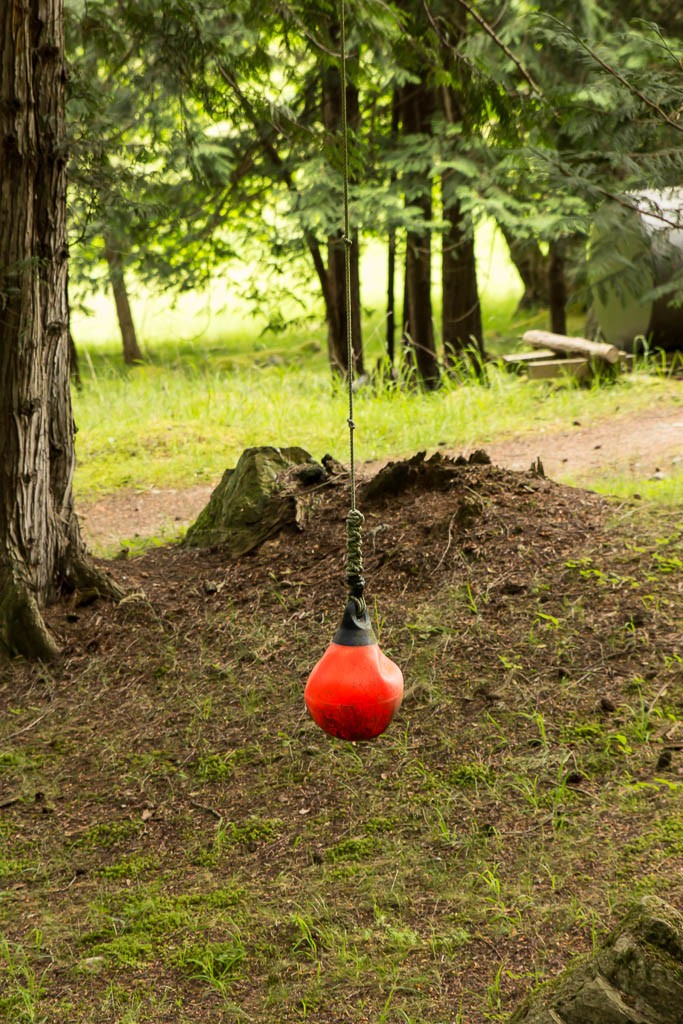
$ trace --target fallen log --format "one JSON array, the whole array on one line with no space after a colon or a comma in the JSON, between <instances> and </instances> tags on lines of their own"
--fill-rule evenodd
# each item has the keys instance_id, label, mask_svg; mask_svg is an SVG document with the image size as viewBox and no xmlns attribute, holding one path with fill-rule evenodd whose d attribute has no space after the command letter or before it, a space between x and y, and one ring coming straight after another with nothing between
<instances>
[{"instance_id":1,"label":"fallen log","mask_svg":"<svg viewBox=\"0 0 683 1024\"><path fill-rule=\"evenodd\" d=\"M523 341L535 348L546 348L555 352L581 355L591 358L600 359L611 365L619 364L620 352L615 346L599 342L595 342L585 338L570 337L540 330L529 330L523 336Z\"/></svg>"}]
</instances>

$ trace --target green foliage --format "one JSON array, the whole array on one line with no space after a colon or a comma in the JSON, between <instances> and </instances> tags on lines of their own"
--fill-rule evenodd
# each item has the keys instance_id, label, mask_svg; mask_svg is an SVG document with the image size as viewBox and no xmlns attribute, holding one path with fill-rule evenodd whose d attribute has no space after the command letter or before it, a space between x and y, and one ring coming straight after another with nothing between
<instances>
[{"instance_id":1,"label":"green foliage","mask_svg":"<svg viewBox=\"0 0 683 1024\"><path fill-rule=\"evenodd\" d=\"M323 293L328 279L321 254L340 228L341 182L340 125L323 98L338 88L338 8L297 0L282 9L241 0L226 7L173 0L162 7L127 0L112 7L101 0L71 0L67 5L70 77L72 267L76 281L93 286L102 280L101 261L107 247L120 255L139 280L176 291L197 286L229 262L232 279L239 264L257 254L262 273L244 279L240 287L250 305L263 311L273 328L308 310L284 311L285 297L295 309L304 284L309 287L312 267L302 265L302 256L312 256ZM476 19L466 17L462 7L435 0L427 5L407 0L394 6L374 1L348 5L349 81L360 106L351 112L351 196L353 223L363 237L445 230L444 211L456 203L465 233L484 217L494 217L513 239L587 239L597 208L608 195L629 206L631 192L678 184L683 170L677 116L683 97L679 19L653 0L635 15L614 1L510 5L502 12L487 0L478 6ZM423 131L406 130L401 91L419 84L433 93L433 111ZM593 249L591 276L595 286L615 273ZM430 197L439 178L442 203L427 220L423 201ZM586 291L578 277L572 285L577 302ZM334 315L334 303L325 295L327 319Z\"/></svg>"},{"instance_id":2,"label":"green foliage","mask_svg":"<svg viewBox=\"0 0 683 1024\"><path fill-rule=\"evenodd\" d=\"M206 983L223 994L229 991L232 984L240 977L248 953L240 936L236 935L230 942L207 942L185 947L178 955L177 959L180 966L193 978Z\"/></svg>"}]
</instances>

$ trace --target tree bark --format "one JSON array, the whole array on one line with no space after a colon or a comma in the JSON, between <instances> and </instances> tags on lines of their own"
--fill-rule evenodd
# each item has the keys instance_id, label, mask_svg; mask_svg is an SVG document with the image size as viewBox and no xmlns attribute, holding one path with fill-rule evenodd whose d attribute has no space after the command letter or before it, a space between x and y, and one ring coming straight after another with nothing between
<instances>
[{"instance_id":1,"label":"tree bark","mask_svg":"<svg viewBox=\"0 0 683 1024\"><path fill-rule=\"evenodd\" d=\"M328 253L327 274L330 300L326 303L326 316L328 328L328 354L332 370L345 376L348 371L345 250L342 230L337 230L328 237ZM361 315L358 233L352 230L352 244L350 248L351 320L354 376L364 374ZM340 138L342 128L341 79L337 65L328 67L323 76L323 121L330 141ZM358 89L350 82L346 88L347 117L350 130L357 129L360 118Z\"/></svg>"},{"instance_id":2,"label":"tree bark","mask_svg":"<svg viewBox=\"0 0 683 1024\"><path fill-rule=\"evenodd\" d=\"M550 314L550 328L553 333L566 336L567 331L566 314L567 292L566 288L565 271L564 244L563 240L551 242L549 253L548 284L548 290Z\"/></svg>"},{"instance_id":3,"label":"tree bark","mask_svg":"<svg viewBox=\"0 0 683 1024\"><path fill-rule=\"evenodd\" d=\"M387 357L390 369L393 369L395 361L395 338L396 316L395 288L396 272L396 228L392 225L389 229L387 243L387 300L386 323L386 343ZM398 136L400 120L400 112L398 91L395 87L392 94L391 121L391 139L393 144ZM391 184L392 192L395 187L397 179L397 174L394 170L391 175Z\"/></svg>"},{"instance_id":4,"label":"tree bark","mask_svg":"<svg viewBox=\"0 0 683 1024\"><path fill-rule=\"evenodd\" d=\"M501 225L501 230L507 243L511 258L520 276L524 288L524 292L519 303L519 308L526 309L545 305L548 300L548 281L549 259L542 251L537 239L517 239L508 227Z\"/></svg>"},{"instance_id":5,"label":"tree bark","mask_svg":"<svg viewBox=\"0 0 683 1024\"><path fill-rule=\"evenodd\" d=\"M67 329L67 344L69 355L70 378L75 386L80 389L82 384L80 373L79 359L73 336L71 331L70 320L68 269L67 270L67 310L69 315L69 319Z\"/></svg>"},{"instance_id":6,"label":"tree bark","mask_svg":"<svg viewBox=\"0 0 683 1024\"><path fill-rule=\"evenodd\" d=\"M434 336L431 296L431 234L428 227L407 232L406 247L406 307L404 311L404 335L424 385L430 389L438 387L440 374ZM404 134L428 134L431 130L431 119L435 109L435 96L432 88L424 81L402 87L400 99ZM419 208L424 222L432 219L431 180L423 176L405 175L406 203Z\"/></svg>"},{"instance_id":7,"label":"tree bark","mask_svg":"<svg viewBox=\"0 0 683 1024\"><path fill-rule=\"evenodd\" d=\"M87 563L73 504L74 430L69 384L66 204L66 158L64 120L63 0L32 0L4 4L0 9L0 227L0 294L3 308L0 320L0 648L7 652L52 659L59 650L43 621L40 609L63 589L75 587L86 575L91 583L96 578ZM115 588L101 579L101 591L114 595Z\"/></svg>"},{"instance_id":8,"label":"tree bark","mask_svg":"<svg viewBox=\"0 0 683 1024\"><path fill-rule=\"evenodd\" d=\"M477 282L473 224L470 217L463 217L459 201L456 197L449 198L446 186L443 213L447 226L443 235L442 250L442 332L446 365L454 365L467 350L475 349L480 357L484 354L482 321Z\"/></svg>"},{"instance_id":9,"label":"tree bark","mask_svg":"<svg viewBox=\"0 0 683 1024\"><path fill-rule=\"evenodd\" d=\"M132 365L143 361L143 355L139 347L125 280L124 262L121 245L110 235L105 240L105 258L108 265L110 281L115 302L117 316L122 342L123 357L125 365Z\"/></svg>"}]
</instances>

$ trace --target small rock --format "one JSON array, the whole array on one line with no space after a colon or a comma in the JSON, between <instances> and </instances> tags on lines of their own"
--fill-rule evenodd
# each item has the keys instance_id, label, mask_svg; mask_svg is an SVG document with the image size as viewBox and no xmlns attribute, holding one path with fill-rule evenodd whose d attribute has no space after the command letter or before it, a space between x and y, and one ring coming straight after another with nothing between
<instances>
[{"instance_id":1,"label":"small rock","mask_svg":"<svg viewBox=\"0 0 683 1024\"><path fill-rule=\"evenodd\" d=\"M575 786L580 784L586 780L586 775L582 772L577 770L569 773L566 777L566 784L570 786Z\"/></svg>"},{"instance_id":2,"label":"small rock","mask_svg":"<svg viewBox=\"0 0 683 1024\"><path fill-rule=\"evenodd\" d=\"M325 469L330 475L335 476L343 474L345 470L344 466L329 453L324 455L321 461Z\"/></svg>"}]
</instances>

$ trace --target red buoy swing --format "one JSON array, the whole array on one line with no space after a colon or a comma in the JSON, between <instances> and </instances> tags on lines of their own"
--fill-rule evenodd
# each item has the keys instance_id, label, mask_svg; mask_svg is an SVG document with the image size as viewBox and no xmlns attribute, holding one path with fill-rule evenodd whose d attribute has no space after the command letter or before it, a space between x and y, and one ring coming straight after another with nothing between
<instances>
[{"instance_id":1,"label":"red buoy swing","mask_svg":"<svg viewBox=\"0 0 683 1024\"><path fill-rule=\"evenodd\" d=\"M347 520L350 552L347 577L351 590L341 623L323 656L311 672L304 693L305 702L314 721L325 731L344 740L370 740L381 734L388 726L401 703L403 694L403 678L400 668L381 652L372 627L363 595L364 583L361 564L353 561L356 544L360 558L360 527L364 517L353 507Z\"/></svg>"},{"instance_id":2,"label":"red buoy swing","mask_svg":"<svg viewBox=\"0 0 683 1024\"><path fill-rule=\"evenodd\" d=\"M349 414L348 419L350 456L351 506L347 519L347 579L350 589L348 601L340 625L327 649L310 674L304 693L305 703L316 724L331 735L349 741L373 739L385 731L401 703L403 694L403 678L400 668L381 652L372 628L364 596L365 581L363 575L361 540L362 514L356 507L353 404L353 362L350 263L351 234L350 229L348 186L349 179L344 0L340 0L341 97L343 149L343 201L344 205L345 289Z\"/></svg>"}]
</instances>

